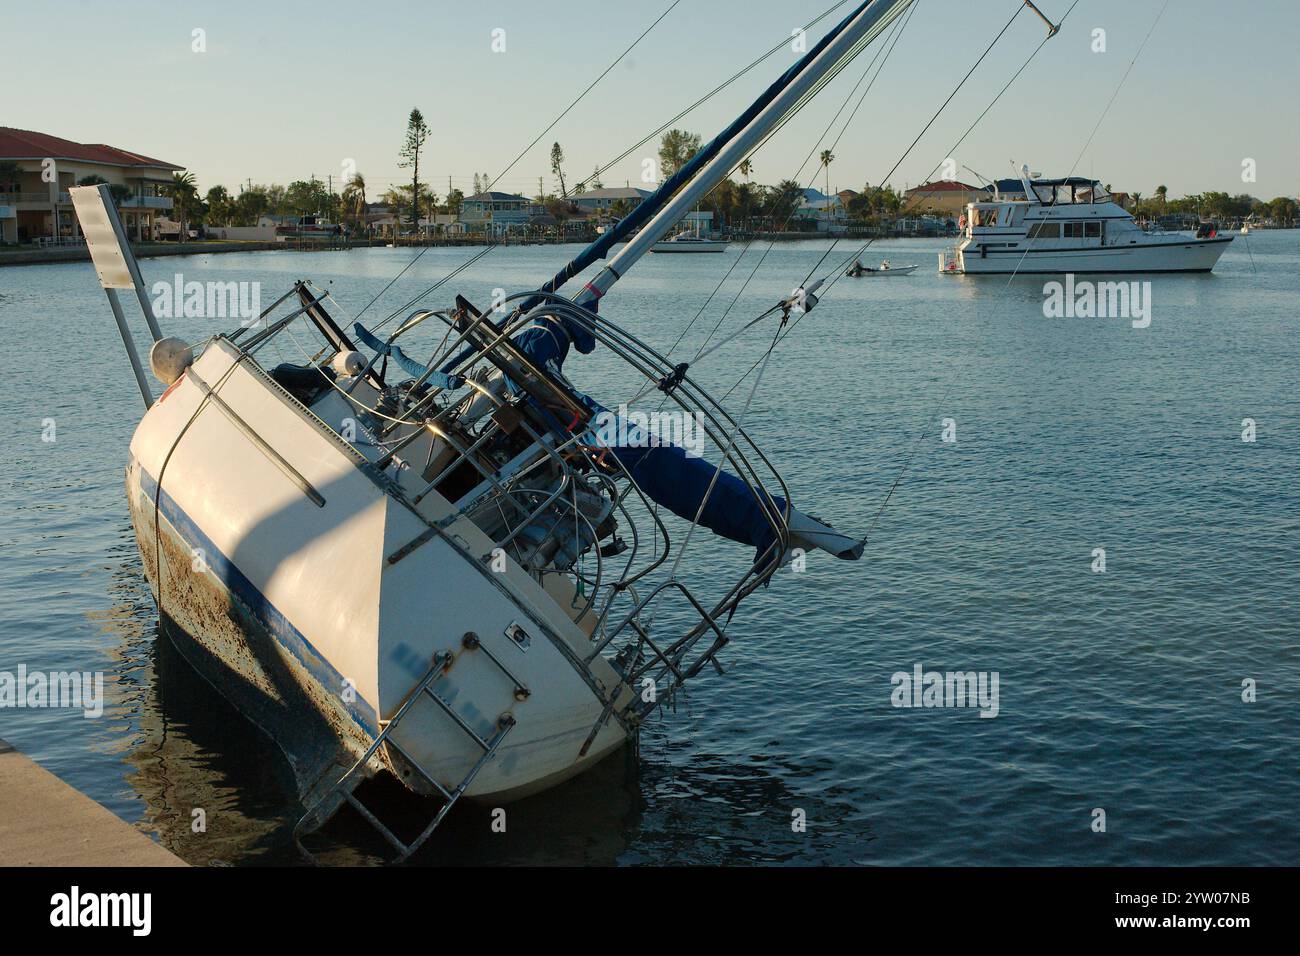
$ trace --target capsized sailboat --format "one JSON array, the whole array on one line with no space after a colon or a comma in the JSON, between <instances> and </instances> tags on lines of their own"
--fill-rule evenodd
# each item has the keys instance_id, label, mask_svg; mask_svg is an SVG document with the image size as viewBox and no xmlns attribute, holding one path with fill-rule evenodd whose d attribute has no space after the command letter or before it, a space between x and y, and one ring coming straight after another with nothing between
<instances>
[{"instance_id":1,"label":"capsized sailboat","mask_svg":"<svg viewBox=\"0 0 1300 956\"><path fill-rule=\"evenodd\" d=\"M450 307L414 311L385 339L359 323L345 329L337 300L308 280L298 281L254 323L192 346L161 334L111 198L103 185L73 188L73 200L147 407L131 441L125 488L142 565L169 633L190 663L280 743L294 766L307 812L294 832L301 839L350 802L405 859L426 841L459 797L501 802L556 785L621 747L684 682L714 667L736 608L799 549L855 559L864 543L796 509L778 472L741 426L689 373L600 312L601 297L833 70L883 30L911 0L868 0L857 7L651 197L538 289L518 292L489 312L458 296ZM619 359L635 387L701 424L718 461L703 459L631 422L605 428L614 412L570 383L566 359L601 347ZM415 838L400 837L354 794L358 782L387 772L413 791L441 798L440 809ZM680 562L697 526L754 550L736 579L720 583L712 573L689 582ZM166 389L155 399L130 337L117 291L134 289L154 337L148 365ZM428 362L415 359L398 342L420 327L439 329L439 345ZM560 286L627 240L573 299L559 295ZM786 317L817 303L812 285L774 307ZM691 524L683 540L669 540L665 511ZM303 355L301 363L275 362L271 349Z\"/></svg>"}]
</instances>

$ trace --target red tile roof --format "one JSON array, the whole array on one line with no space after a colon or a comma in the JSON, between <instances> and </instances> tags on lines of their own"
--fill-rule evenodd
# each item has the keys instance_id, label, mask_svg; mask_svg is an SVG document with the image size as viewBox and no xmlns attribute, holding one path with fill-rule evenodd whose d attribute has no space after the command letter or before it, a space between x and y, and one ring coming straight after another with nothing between
<instances>
[{"instance_id":1,"label":"red tile roof","mask_svg":"<svg viewBox=\"0 0 1300 956\"><path fill-rule=\"evenodd\" d=\"M941 180L920 185L906 191L909 193L918 192L934 192L955 191L976 192L981 191L979 187L969 185L956 181Z\"/></svg>"},{"instance_id":2,"label":"red tile roof","mask_svg":"<svg viewBox=\"0 0 1300 956\"><path fill-rule=\"evenodd\" d=\"M180 170L186 168L174 164L103 144L81 144L47 134L8 127L0 127L0 160L37 159L49 158L96 163L125 167L150 167L168 170Z\"/></svg>"}]
</instances>

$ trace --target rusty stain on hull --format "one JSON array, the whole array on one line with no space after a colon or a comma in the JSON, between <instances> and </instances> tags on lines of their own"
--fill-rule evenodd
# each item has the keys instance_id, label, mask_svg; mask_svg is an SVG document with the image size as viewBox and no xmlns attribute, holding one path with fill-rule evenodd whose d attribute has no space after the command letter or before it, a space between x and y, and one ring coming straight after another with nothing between
<instances>
[{"instance_id":1,"label":"rusty stain on hull","mask_svg":"<svg viewBox=\"0 0 1300 956\"><path fill-rule=\"evenodd\" d=\"M237 709L277 743L293 767L301 798L310 805L317 790L326 788L366 750L370 738L343 705L341 699L315 679L277 640L256 613L228 590L209 569L196 569L193 549L163 515L159 516L160 534L154 504L132 477L128 468L128 494L132 524L144 569L168 635L184 658ZM365 772L370 776L382 766L374 760ZM161 543L162 562L157 559Z\"/></svg>"}]
</instances>

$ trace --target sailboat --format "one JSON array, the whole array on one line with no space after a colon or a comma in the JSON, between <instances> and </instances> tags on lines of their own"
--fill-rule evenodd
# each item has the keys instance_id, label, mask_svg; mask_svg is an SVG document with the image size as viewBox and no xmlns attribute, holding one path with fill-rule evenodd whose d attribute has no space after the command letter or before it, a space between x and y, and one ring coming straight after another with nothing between
<instances>
[{"instance_id":1,"label":"sailboat","mask_svg":"<svg viewBox=\"0 0 1300 956\"><path fill-rule=\"evenodd\" d=\"M147 409L131 439L124 486L141 562L168 634L191 665L282 746L294 767L306 812L294 830L301 845L345 804L353 806L404 860L427 841L460 797L496 804L555 786L621 748L688 681L716 669L737 608L793 556L818 550L846 560L860 557L864 542L796 509L777 469L741 425L688 371L612 320L603 300L622 277L829 75L896 18L911 0L866 0L855 9L650 197L537 289L518 291L486 311L459 295L446 307L415 310L385 338L358 322L345 329L338 300L309 280L297 281L254 322L194 345L162 335L107 186L74 187L73 201ZM619 416L572 384L564 360L600 347L619 360L632 384L701 426L718 460L714 463ZM439 805L419 834L402 836L356 794L359 783L384 773ZM688 581L681 557L697 532L736 542L754 553L731 581L711 571ZM147 365L165 389L156 397L131 337L118 292L134 291L154 339ZM815 282L768 310L785 320L816 305ZM440 344L427 362L402 349L416 328L437 329ZM571 298L558 290L600 259L605 265ZM666 512L690 524L686 535L669 538ZM296 364L269 358L280 350L303 356Z\"/></svg>"},{"instance_id":2,"label":"sailboat","mask_svg":"<svg viewBox=\"0 0 1300 956\"><path fill-rule=\"evenodd\" d=\"M692 231L684 230L670 236L654 244L651 251L655 253L684 253L721 252L725 251L729 243L724 239L711 239L700 234L698 221Z\"/></svg>"}]
</instances>

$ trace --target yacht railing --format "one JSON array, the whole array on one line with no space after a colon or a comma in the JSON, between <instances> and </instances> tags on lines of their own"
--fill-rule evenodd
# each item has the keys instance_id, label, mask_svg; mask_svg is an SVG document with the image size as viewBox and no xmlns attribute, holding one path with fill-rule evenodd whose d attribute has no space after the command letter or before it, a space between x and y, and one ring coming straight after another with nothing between
<instances>
[{"instance_id":1,"label":"yacht railing","mask_svg":"<svg viewBox=\"0 0 1300 956\"><path fill-rule=\"evenodd\" d=\"M322 384L345 396L374 425L381 450L373 465L391 474L402 468L418 469L422 484L396 483L393 492L415 509L431 494L440 494L451 507L430 528L386 557L393 564L460 519L469 518L489 535L496 546L541 582L548 574L567 577L575 590L567 612L591 634L586 664L604 655L630 683L651 679L667 690L633 706L623 717L635 723L711 662L727 642L725 623L741 601L769 579L789 545L787 490L774 466L729 412L657 350L608 319L553 293L521 292L499 303L500 323L460 298L454 308L413 312L387 340L390 346L431 319L446 326L424 374L392 386L387 358L373 357L348 386L335 383L323 370L342 347L339 330L323 309L339 307L328 291L302 281L261 315L262 326L239 345L247 355L259 352L301 323L314 325L325 343L314 351L298 344L308 364L322 370ZM575 322L634 374L634 392L649 383L681 414L693 416L721 457L717 464L741 479L771 531L772 546L717 597L702 601L679 576L682 551L690 535L676 549L660 512L620 461L591 430L598 407L563 379L534 364L511 339L536 322L554 319ZM689 617L678 633L653 637L649 618L669 600ZM372 408L359 401L355 386L364 379L375 383L380 397ZM666 575L641 596L636 586L656 572ZM539 303L526 312L514 304L525 298ZM271 316L288 302L285 315Z\"/></svg>"}]
</instances>

